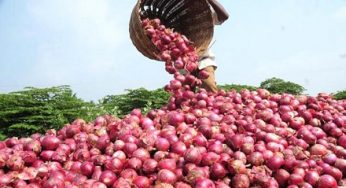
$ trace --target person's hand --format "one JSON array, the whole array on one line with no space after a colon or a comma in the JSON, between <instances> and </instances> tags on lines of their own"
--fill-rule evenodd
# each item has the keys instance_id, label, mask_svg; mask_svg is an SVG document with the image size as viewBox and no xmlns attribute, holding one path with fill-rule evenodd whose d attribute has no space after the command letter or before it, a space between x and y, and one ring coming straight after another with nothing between
<instances>
[{"instance_id":1,"label":"person's hand","mask_svg":"<svg viewBox=\"0 0 346 188\"><path fill-rule=\"evenodd\" d=\"M212 7L215 11L217 15L217 17L220 23L222 23L228 19L229 17L229 15L225 8L216 0L207 0L208 2Z\"/></svg>"}]
</instances>

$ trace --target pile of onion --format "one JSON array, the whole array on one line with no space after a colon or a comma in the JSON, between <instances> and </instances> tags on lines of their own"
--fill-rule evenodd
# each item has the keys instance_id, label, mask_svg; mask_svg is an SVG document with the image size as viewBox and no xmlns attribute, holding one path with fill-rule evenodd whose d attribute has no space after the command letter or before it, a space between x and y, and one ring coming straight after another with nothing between
<instances>
[{"instance_id":1,"label":"pile of onion","mask_svg":"<svg viewBox=\"0 0 346 188\"><path fill-rule=\"evenodd\" d=\"M183 36L161 25L159 20L143 20L143 27L160 52L159 57L166 62L166 70L175 76L166 88L172 94L167 105L144 114L137 108L121 119L107 115L98 117L91 123L78 119L57 131L51 129L44 134L35 134L28 138L10 138L0 142L0 187L61 188L93 187L104 188L130 187L143 188L225 188L270 187L303 187L332 188L346 185L346 101L336 101L329 95L322 93L315 97L309 96L295 96L288 94L272 94L262 88L255 91L243 90L239 92L232 90L228 92L221 90L217 93L210 93L203 89L197 89L201 82L207 75L197 70L198 57L191 43Z\"/></svg>"}]
</instances>

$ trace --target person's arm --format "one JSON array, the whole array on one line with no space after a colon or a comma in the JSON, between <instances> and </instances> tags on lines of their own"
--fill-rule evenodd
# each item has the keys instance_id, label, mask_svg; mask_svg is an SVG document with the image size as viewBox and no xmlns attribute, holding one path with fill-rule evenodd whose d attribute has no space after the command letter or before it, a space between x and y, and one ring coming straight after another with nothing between
<instances>
[{"instance_id":1,"label":"person's arm","mask_svg":"<svg viewBox=\"0 0 346 188\"><path fill-rule=\"evenodd\" d=\"M212 7L215 11L217 15L219 22L223 23L225 21L229 18L229 15L225 8L218 2L216 1L218 0L207 0Z\"/></svg>"}]
</instances>

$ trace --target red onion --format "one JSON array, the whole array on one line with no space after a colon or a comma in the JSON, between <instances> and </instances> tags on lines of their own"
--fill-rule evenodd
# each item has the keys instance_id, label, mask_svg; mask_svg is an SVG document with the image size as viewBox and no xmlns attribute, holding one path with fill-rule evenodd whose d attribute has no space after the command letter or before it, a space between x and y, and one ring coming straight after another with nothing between
<instances>
[{"instance_id":1,"label":"red onion","mask_svg":"<svg viewBox=\"0 0 346 188\"><path fill-rule=\"evenodd\" d=\"M174 171L176 168L176 161L173 159L164 159L160 161L159 160L158 167L160 169L169 169L167 170Z\"/></svg>"},{"instance_id":2,"label":"red onion","mask_svg":"<svg viewBox=\"0 0 346 188\"><path fill-rule=\"evenodd\" d=\"M102 172L99 178L99 181L103 183L107 186L112 186L116 179L116 178L115 174L111 171L110 170L106 170Z\"/></svg>"},{"instance_id":3,"label":"red onion","mask_svg":"<svg viewBox=\"0 0 346 188\"><path fill-rule=\"evenodd\" d=\"M155 171L158 165L158 162L156 160L152 159L146 159L143 164L143 171L147 173L151 173Z\"/></svg>"},{"instance_id":4,"label":"red onion","mask_svg":"<svg viewBox=\"0 0 346 188\"><path fill-rule=\"evenodd\" d=\"M209 179L204 178L200 178L198 179L197 179L195 183L195 187L204 188L215 188L215 184Z\"/></svg>"},{"instance_id":5,"label":"red onion","mask_svg":"<svg viewBox=\"0 0 346 188\"><path fill-rule=\"evenodd\" d=\"M33 140L25 144L24 145L24 150L28 151L32 151L36 153L42 152L41 151L41 144L40 142L36 140Z\"/></svg>"},{"instance_id":6,"label":"red onion","mask_svg":"<svg viewBox=\"0 0 346 188\"><path fill-rule=\"evenodd\" d=\"M247 156L247 161L253 165L255 166L259 166L263 164L264 163L264 159L262 153L258 152L255 152L251 153L251 154Z\"/></svg>"},{"instance_id":7,"label":"red onion","mask_svg":"<svg viewBox=\"0 0 346 188\"><path fill-rule=\"evenodd\" d=\"M227 172L226 168L221 164L220 163L216 163L212 165L211 170L211 176L215 179L221 179L226 176Z\"/></svg>"},{"instance_id":8,"label":"red onion","mask_svg":"<svg viewBox=\"0 0 346 188\"><path fill-rule=\"evenodd\" d=\"M49 135L48 135L44 137L41 143L43 148L46 150L54 150L58 147L61 142L60 139L57 138L57 137Z\"/></svg>"},{"instance_id":9,"label":"red onion","mask_svg":"<svg viewBox=\"0 0 346 188\"><path fill-rule=\"evenodd\" d=\"M201 162L202 158L202 156L198 148L192 148L188 149L185 153L185 156L184 157L185 161L189 163L193 163L197 165Z\"/></svg>"},{"instance_id":10,"label":"red onion","mask_svg":"<svg viewBox=\"0 0 346 188\"><path fill-rule=\"evenodd\" d=\"M168 140L164 138L159 138L156 140L155 147L158 149L156 150L164 151L168 151L170 147L170 145Z\"/></svg>"},{"instance_id":11,"label":"red onion","mask_svg":"<svg viewBox=\"0 0 346 188\"><path fill-rule=\"evenodd\" d=\"M269 159L266 164L271 170L275 171L279 169L284 163L285 162L283 158L276 155L275 155Z\"/></svg>"},{"instance_id":12,"label":"red onion","mask_svg":"<svg viewBox=\"0 0 346 188\"><path fill-rule=\"evenodd\" d=\"M337 158L337 156L333 153L329 153L325 155L324 155L322 159L323 159L324 162L329 164L332 165L336 162Z\"/></svg>"},{"instance_id":13,"label":"red onion","mask_svg":"<svg viewBox=\"0 0 346 188\"><path fill-rule=\"evenodd\" d=\"M121 140L116 140L114 143L114 148L116 151L121 150L124 148L125 144L125 142Z\"/></svg>"},{"instance_id":14,"label":"red onion","mask_svg":"<svg viewBox=\"0 0 346 188\"><path fill-rule=\"evenodd\" d=\"M107 161L105 165L106 169L107 169L115 173L119 173L123 168L124 164L123 163L120 159L116 158L114 158L107 160Z\"/></svg>"},{"instance_id":15,"label":"red onion","mask_svg":"<svg viewBox=\"0 0 346 188\"><path fill-rule=\"evenodd\" d=\"M346 160L344 159L337 159L334 166L340 170L345 174L346 174Z\"/></svg>"},{"instance_id":16,"label":"red onion","mask_svg":"<svg viewBox=\"0 0 346 188\"><path fill-rule=\"evenodd\" d=\"M22 158L21 156L17 155L13 155L11 156L10 156L6 163L7 167L12 170L14 171L18 171L23 169L24 167L25 162Z\"/></svg>"},{"instance_id":17,"label":"red onion","mask_svg":"<svg viewBox=\"0 0 346 188\"><path fill-rule=\"evenodd\" d=\"M184 119L184 115L181 114L176 112L172 112L168 114L168 123L174 126L176 126L180 123L184 122L185 118ZM178 88L181 87L178 83L181 83L178 81L175 83L173 83L177 85L173 86Z\"/></svg>"},{"instance_id":18,"label":"red onion","mask_svg":"<svg viewBox=\"0 0 346 188\"><path fill-rule=\"evenodd\" d=\"M89 162L83 162L81 166L81 171L83 175L87 176L91 176L93 172L95 167L93 163Z\"/></svg>"},{"instance_id":19,"label":"red onion","mask_svg":"<svg viewBox=\"0 0 346 188\"><path fill-rule=\"evenodd\" d=\"M165 169L163 169L159 171L158 174L158 180L163 183L174 184L177 180L176 176L172 171Z\"/></svg>"},{"instance_id":20,"label":"red onion","mask_svg":"<svg viewBox=\"0 0 346 188\"><path fill-rule=\"evenodd\" d=\"M130 180L131 181L138 176L137 172L133 169L127 169L123 170L120 174L121 177L127 180Z\"/></svg>"},{"instance_id":21,"label":"red onion","mask_svg":"<svg viewBox=\"0 0 346 188\"><path fill-rule=\"evenodd\" d=\"M132 153L132 157L135 157L143 161L146 159L150 158L150 155L148 151L143 148L140 148L138 149Z\"/></svg>"},{"instance_id":22,"label":"red onion","mask_svg":"<svg viewBox=\"0 0 346 188\"><path fill-rule=\"evenodd\" d=\"M64 180L59 178L57 178L53 176L51 176L43 185L44 188L62 188L66 187L64 185Z\"/></svg>"},{"instance_id":23,"label":"red onion","mask_svg":"<svg viewBox=\"0 0 346 188\"><path fill-rule=\"evenodd\" d=\"M242 161L238 160L234 160L230 162L229 161L228 168L229 172L233 175L236 174L245 173L246 169L245 165Z\"/></svg>"},{"instance_id":24,"label":"red onion","mask_svg":"<svg viewBox=\"0 0 346 188\"><path fill-rule=\"evenodd\" d=\"M100 178L102 172L102 168L99 166L95 166L94 171L91 177L93 179L98 181Z\"/></svg>"},{"instance_id":25,"label":"red onion","mask_svg":"<svg viewBox=\"0 0 346 188\"><path fill-rule=\"evenodd\" d=\"M310 149L310 151L311 155L315 155L324 156L326 153L327 155L327 148L325 146L318 144L313 145Z\"/></svg>"},{"instance_id":26,"label":"red onion","mask_svg":"<svg viewBox=\"0 0 346 188\"><path fill-rule=\"evenodd\" d=\"M338 187L337 184L336 180L331 176L329 175L322 175L319 180L317 184L317 187L320 188L326 188L324 187L332 188L336 188Z\"/></svg>"},{"instance_id":27,"label":"red onion","mask_svg":"<svg viewBox=\"0 0 346 188\"><path fill-rule=\"evenodd\" d=\"M172 153L173 152L180 155L184 155L184 153L185 153L187 149L185 144L183 142L179 141L175 143L171 146Z\"/></svg>"},{"instance_id":28,"label":"red onion","mask_svg":"<svg viewBox=\"0 0 346 188\"><path fill-rule=\"evenodd\" d=\"M338 145L339 145L345 148L346 150L346 135L345 134L341 136L338 138Z\"/></svg>"},{"instance_id":29,"label":"red onion","mask_svg":"<svg viewBox=\"0 0 346 188\"><path fill-rule=\"evenodd\" d=\"M244 139L243 135L238 134L231 136L229 139L227 144L232 148L235 149L240 149L243 143L243 137Z\"/></svg>"},{"instance_id":30,"label":"red onion","mask_svg":"<svg viewBox=\"0 0 346 188\"><path fill-rule=\"evenodd\" d=\"M305 175L304 180L308 183L313 186L315 186L318 181L320 178L320 177L317 171L311 170L309 171L307 171Z\"/></svg>"},{"instance_id":31,"label":"red onion","mask_svg":"<svg viewBox=\"0 0 346 188\"><path fill-rule=\"evenodd\" d=\"M214 142L214 143L209 145L208 147L208 151L218 153L216 154L220 154L224 151L224 147L221 142Z\"/></svg>"},{"instance_id":32,"label":"red onion","mask_svg":"<svg viewBox=\"0 0 346 188\"><path fill-rule=\"evenodd\" d=\"M125 143L124 150L124 151L128 156L132 156L131 155L135 150L137 150L138 146L134 143Z\"/></svg>"},{"instance_id":33,"label":"red onion","mask_svg":"<svg viewBox=\"0 0 346 188\"><path fill-rule=\"evenodd\" d=\"M246 188L250 187L250 180L248 176L244 174L236 174L232 179L232 188Z\"/></svg>"},{"instance_id":34,"label":"red onion","mask_svg":"<svg viewBox=\"0 0 346 188\"><path fill-rule=\"evenodd\" d=\"M202 165L205 166L210 166L216 162L220 159L220 155L217 154L213 152L209 152L204 154L203 153L202 160Z\"/></svg>"},{"instance_id":35,"label":"red onion","mask_svg":"<svg viewBox=\"0 0 346 188\"><path fill-rule=\"evenodd\" d=\"M192 188L190 185L182 182L178 182L175 184L175 188Z\"/></svg>"},{"instance_id":36,"label":"red onion","mask_svg":"<svg viewBox=\"0 0 346 188\"><path fill-rule=\"evenodd\" d=\"M11 177L10 176L6 174L2 174L1 176L0 174L0 185L3 186L9 185L11 182Z\"/></svg>"},{"instance_id":37,"label":"red onion","mask_svg":"<svg viewBox=\"0 0 346 188\"><path fill-rule=\"evenodd\" d=\"M236 160L240 160L245 164L247 161L246 155L242 152L238 151L236 151L233 155L234 159Z\"/></svg>"},{"instance_id":38,"label":"red onion","mask_svg":"<svg viewBox=\"0 0 346 188\"><path fill-rule=\"evenodd\" d=\"M137 176L133 181L134 186L137 188L149 188L150 186L150 182L148 178L144 176Z\"/></svg>"},{"instance_id":39,"label":"red onion","mask_svg":"<svg viewBox=\"0 0 346 188\"><path fill-rule=\"evenodd\" d=\"M275 176L274 176L279 185L282 187L286 186L289 178L290 177L290 173L283 169L280 169L276 171Z\"/></svg>"},{"instance_id":40,"label":"red onion","mask_svg":"<svg viewBox=\"0 0 346 188\"><path fill-rule=\"evenodd\" d=\"M127 167L130 168L135 169L133 170L138 170L142 168L142 161L138 158L132 157L134 158L129 159L127 162Z\"/></svg>"},{"instance_id":41,"label":"red onion","mask_svg":"<svg viewBox=\"0 0 346 188\"><path fill-rule=\"evenodd\" d=\"M298 174L291 174L288 180L288 184L293 185L298 185L304 182L303 176L302 176Z\"/></svg>"}]
</instances>

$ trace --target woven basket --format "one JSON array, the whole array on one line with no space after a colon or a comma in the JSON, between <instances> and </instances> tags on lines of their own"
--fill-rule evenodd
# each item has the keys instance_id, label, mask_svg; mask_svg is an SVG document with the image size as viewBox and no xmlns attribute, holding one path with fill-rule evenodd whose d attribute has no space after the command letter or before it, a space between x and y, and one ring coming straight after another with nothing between
<instances>
[{"instance_id":1,"label":"woven basket","mask_svg":"<svg viewBox=\"0 0 346 188\"><path fill-rule=\"evenodd\" d=\"M157 57L158 51L144 31L141 25L141 19L144 18L151 18L149 19L159 18L167 28L171 28L184 35L193 42L199 55L202 55L209 46L213 36L214 26L213 24L212 13L206 0L138 0L138 1L132 12L129 26L130 37L133 43L140 52L145 56L151 59L157 60Z\"/></svg>"}]
</instances>

